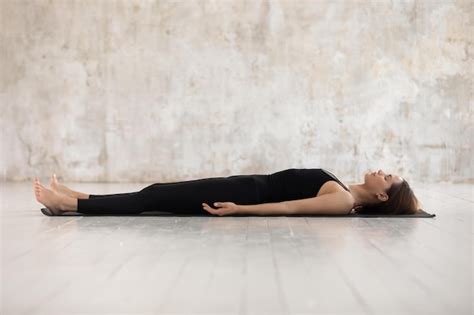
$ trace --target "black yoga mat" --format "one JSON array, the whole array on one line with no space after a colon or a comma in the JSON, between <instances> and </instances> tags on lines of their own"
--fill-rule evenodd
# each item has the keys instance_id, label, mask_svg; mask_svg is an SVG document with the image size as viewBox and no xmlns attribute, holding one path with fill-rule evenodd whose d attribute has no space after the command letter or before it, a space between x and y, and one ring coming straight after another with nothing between
<instances>
[{"instance_id":1,"label":"black yoga mat","mask_svg":"<svg viewBox=\"0 0 474 315\"><path fill-rule=\"evenodd\" d=\"M405 218L432 218L437 215L428 213L421 209L421 212L416 214L410 215L382 215L354 214L356 213L341 215L309 215L305 214L285 215L265 215L268 216L276 216L301 217L299 216L308 217L382 217ZM101 215L93 214L85 214L74 212L63 212L60 216L217 216L218 215L206 214L180 214L167 212L155 211L146 211L138 214L112 214L99 214ZM49 216L53 215L51 211L47 208L41 208L41 212L46 215ZM258 216L256 215L227 215L223 217L242 216Z\"/></svg>"}]
</instances>

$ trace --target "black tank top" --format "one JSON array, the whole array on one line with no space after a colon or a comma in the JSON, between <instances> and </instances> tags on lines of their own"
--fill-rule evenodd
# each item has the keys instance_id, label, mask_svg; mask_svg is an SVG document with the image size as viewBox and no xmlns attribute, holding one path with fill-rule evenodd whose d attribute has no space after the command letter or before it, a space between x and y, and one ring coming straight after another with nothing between
<instances>
[{"instance_id":1,"label":"black tank top","mask_svg":"<svg viewBox=\"0 0 474 315\"><path fill-rule=\"evenodd\" d=\"M252 175L257 185L257 191L259 195L260 203L273 202L277 202L315 197L325 182L329 181L335 181L349 192L349 188L342 183L335 175L328 171L320 168L311 169L305 168L299 169L295 168L292 168L266 175Z\"/></svg>"}]
</instances>

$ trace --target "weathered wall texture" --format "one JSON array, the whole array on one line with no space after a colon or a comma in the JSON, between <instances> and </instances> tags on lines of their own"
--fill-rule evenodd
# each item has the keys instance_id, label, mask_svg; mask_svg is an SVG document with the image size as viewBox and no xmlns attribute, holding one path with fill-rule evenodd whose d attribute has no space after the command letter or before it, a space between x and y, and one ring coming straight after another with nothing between
<instances>
[{"instance_id":1,"label":"weathered wall texture","mask_svg":"<svg viewBox=\"0 0 474 315\"><path fill-rule=\"evenodd\" d=\"M169 181L236 174L268 173L291 167L326 168L348 181L360 182L365 170L382 168L411 180L424 182L473 180L472 161L473 129L473 4L469 1L355 1L240 1L144 1L2 0L0 5L1 19L1 167L4 180L21 180L56 173L70 181Z\"/></svg>"}]
</instances>

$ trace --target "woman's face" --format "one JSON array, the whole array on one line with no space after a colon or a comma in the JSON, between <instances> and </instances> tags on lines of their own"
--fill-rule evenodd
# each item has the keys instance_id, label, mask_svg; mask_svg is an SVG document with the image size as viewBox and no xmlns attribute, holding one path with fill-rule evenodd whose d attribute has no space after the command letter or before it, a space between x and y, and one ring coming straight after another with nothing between
<instances>
[{"instance_id":1,"label":"woman's face","mask_svg":"<svg viewBox=\"0 0 474 315\"><path fill-rule=\"evenodd\" d=\"M386 173L381 170L370 172L366 173L364 177L365 183L368 187L374 191L381 191L385 192L389 190L393 184L397 184L402 182L404 180L401 177L391 173Z\"/></svg>"}]
</instances>

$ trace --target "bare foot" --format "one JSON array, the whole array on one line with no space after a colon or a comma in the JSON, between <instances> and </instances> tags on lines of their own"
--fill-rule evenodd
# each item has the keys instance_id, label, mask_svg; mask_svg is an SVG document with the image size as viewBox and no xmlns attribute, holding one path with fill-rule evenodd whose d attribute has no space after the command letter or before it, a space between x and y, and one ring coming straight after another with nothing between
<instances>
[{"instance_id":1,"label":"bare foot","mask_svg":"<svg viewBox=\"0 0 474 315\"><path fill-rule=\"evenodd\" d=\"M37 178L35 178L33 186L35 195L37 201L41 203L52 211L56 215L61 215L63 211L63 204L64 194L50 190L43 186Z\"/></svg>"},{"instance_id":2,"label":"bare foot","mask_svg":"<svg viewBox=\"0 0 474 315\"><path fill-rule=\"evenodd\" d=\"M60 193L65 194L71 197L76 197L74 193L71 189L64 185L58 182L56 175L57 174L53 174L51 177L50 184L51 190L57 193Z\"/></svg>"},{"instance_id":3,"label":"bare foot","mask_svg":"<svg viewBox=\"0 0 474 315\"><path fill-rule=\"evenodd\" d=\"M59 182L56 176L56 174L53 174L51 178L50 183L51 190L61 194L64 194L70 197L80 199L87 199L89 198L89 194L84 193L72 190L63 184Z\"/></svg>"}]
</instances>

